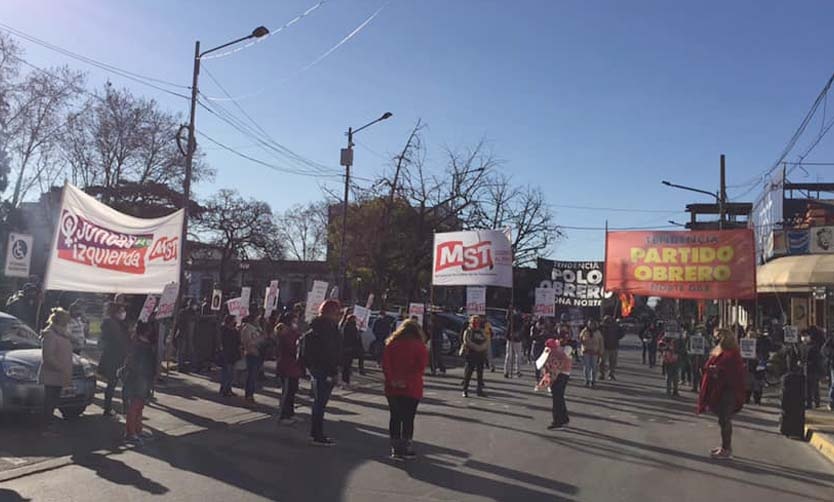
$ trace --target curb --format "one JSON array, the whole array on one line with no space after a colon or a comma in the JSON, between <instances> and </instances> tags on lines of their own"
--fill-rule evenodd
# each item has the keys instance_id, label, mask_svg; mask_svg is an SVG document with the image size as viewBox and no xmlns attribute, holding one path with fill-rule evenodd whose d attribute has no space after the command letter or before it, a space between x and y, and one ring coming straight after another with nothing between
<instances>
[{"instance_id":1,"label":"curb","mask_svg":"<svg viewBox=\"0 0 834 502\"><path fill-rule=\"evenodd\" d=\"M821 434L815 434L812 427L806 425L805 429L806 437L809 437L809 443L825 457L831 462L834 463L834 440L828 438Z\"/></svg>"}]
</instances>

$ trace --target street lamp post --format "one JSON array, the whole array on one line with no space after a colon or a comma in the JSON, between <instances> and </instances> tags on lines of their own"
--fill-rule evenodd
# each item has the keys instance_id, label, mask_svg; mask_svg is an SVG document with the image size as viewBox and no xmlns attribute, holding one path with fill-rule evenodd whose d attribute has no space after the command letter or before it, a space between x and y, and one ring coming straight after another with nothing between
<instances>
[{"instance_id":1,"label":"street lamp post","mask_svg":"<svg viewBox=\"0 0 834 502\"><path fill-rule=\"evenodd\" d=\"M338 288L339 296L343 299L348 299L345 295L345 290L347 270L346 261L346 250L347 216L348 212L349 192L350 169L353 163L353 135L379 122L387 119L392 116L392 112L386 112L375 120L355 130L350 126L347 132L347 148L341 149L341 165L345 167L345 178L341 236L339 271L339 279Z\"/></svg>"},{"instance_id":2,"label":"street lamp post","mask_svg":"<svg viewBox=\"0 0 834 502\"><path fill-rule=\"evenodd\" d=\"M198 91L198 80L201 58L208 54L232 45L254 38L260 38L269 34L269 30L263 26L259 26L248 35L202 52L200 50L200 42L196 41L195 46L189 120L188 129L188 140L185 153L185 170L184 174L182 207L184 214L181 249L182 255L185 256L186 249L192 173L193 169L193 157L196 149L195 128L195 120ZM182 297L183 288L185 283L184 279L184 268L181 264L180 279L180 297ZM185 263L181 258L180 264Z\"/></svg>"}]
</instances>

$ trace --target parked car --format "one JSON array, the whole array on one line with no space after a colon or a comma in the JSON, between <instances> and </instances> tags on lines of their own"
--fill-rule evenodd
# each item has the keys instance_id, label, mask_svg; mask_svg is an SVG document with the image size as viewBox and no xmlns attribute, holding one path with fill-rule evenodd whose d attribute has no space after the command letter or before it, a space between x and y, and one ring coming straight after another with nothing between
<instances>
[{"instance_id":1,"label":"parked car","mask_svg":"<svg viewBox=\"0 0 834 502\"><path fill-rule=\"evenodd\" d=\"M446 343L444 340L444 353L452 355L458 353L462 340L462 333L468 321L466 317L462 315L449 312L440 312L435 315L438 322L442 328L445 341L448 340L449 346L447 352Z\"/></svg>"},{"instance_id":2,"label":"parked car","mask_svg":"<svg viewBox=\"0 0 834 502\"><path fill-rule=\"evenodd\" d=\"M41 341L40 336L18 319L5 313L0 313L0 413L10 412L21 413L39 413L43 410L44 387L37 382L42 360ZM62 389L58 407L65 420L79 417L92 402L96 387L95 368L87 359L73 354L72 386Z\"/></svg>"}]
</instances>

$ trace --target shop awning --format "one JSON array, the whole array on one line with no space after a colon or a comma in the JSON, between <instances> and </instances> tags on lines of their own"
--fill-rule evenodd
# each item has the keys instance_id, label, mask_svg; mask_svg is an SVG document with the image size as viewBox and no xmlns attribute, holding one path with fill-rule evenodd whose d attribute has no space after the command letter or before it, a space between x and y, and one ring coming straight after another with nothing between
<instances>
[{"instance_id":1,"label":"shop awning","mask_svg":"<svg viewBox=\"0 0 834 502\"><path fill-rule=\"evenodd\" d=\"M789 256L775 259L757 268L757 293L796 293L811 292L814 287L834 286L834 254L818 254L814 255L807 255Z\"/></svg>"}]
</instances>

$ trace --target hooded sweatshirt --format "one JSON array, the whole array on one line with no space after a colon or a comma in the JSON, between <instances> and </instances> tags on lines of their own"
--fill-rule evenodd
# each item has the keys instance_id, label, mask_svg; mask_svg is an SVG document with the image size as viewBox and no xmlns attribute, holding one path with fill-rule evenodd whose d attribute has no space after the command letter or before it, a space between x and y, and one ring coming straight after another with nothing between
<instances>
[{"instance_id":1,"label":"hooded sweatshirt","mask_svg":"<svg viewBox=\"0 0 834 502\"><path fill-rule=\"evenodd\" d=\"M72 375L73 359L72 344L67 326L50 325L42 331L42 363L39 374L39 383L49 386L66 387L72 385Z\"/></svg>"}]
</instances>

